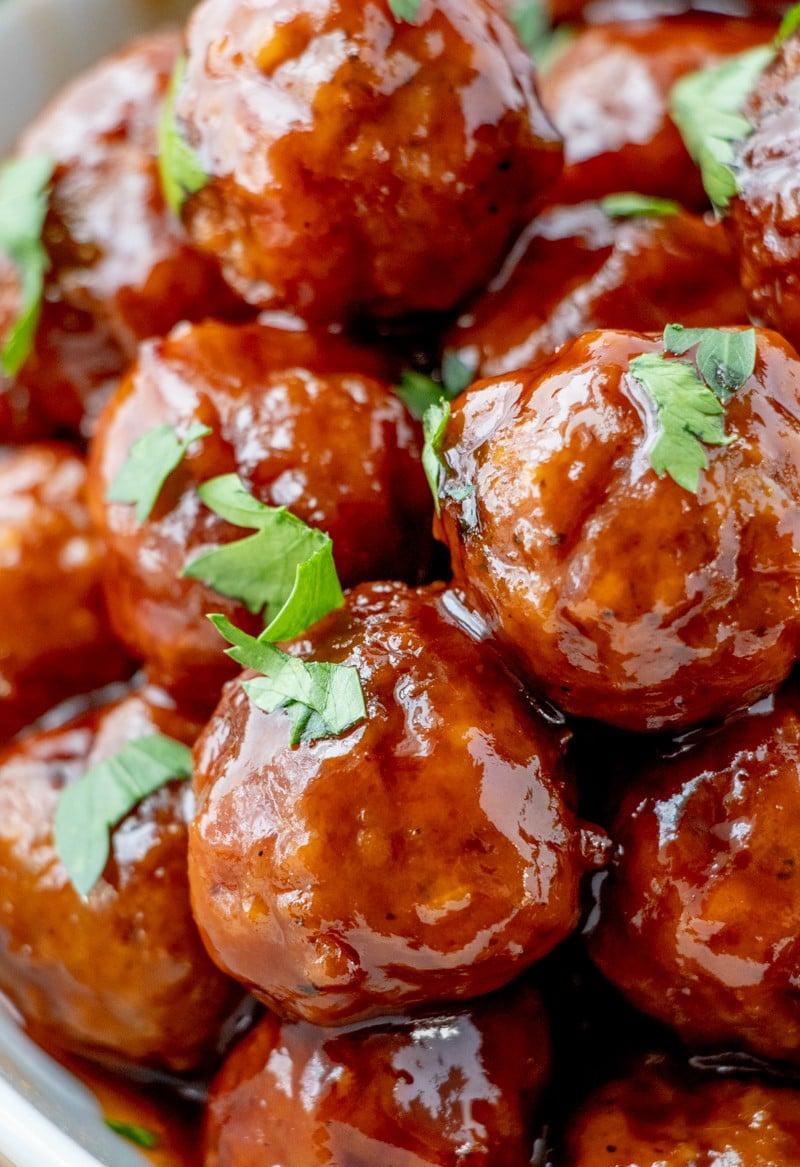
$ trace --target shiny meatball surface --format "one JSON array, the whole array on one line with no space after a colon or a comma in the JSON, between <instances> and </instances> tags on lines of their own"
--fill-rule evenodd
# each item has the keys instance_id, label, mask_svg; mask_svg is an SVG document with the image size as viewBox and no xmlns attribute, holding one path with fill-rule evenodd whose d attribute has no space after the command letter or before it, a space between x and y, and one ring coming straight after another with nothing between
<instances>
[{"instance_id":1,"label":"shiny meatball surface","mask_svg":"<svg viewBox=\"0 0 800 1167\"><path fill-rule=\"evenodd\" d=\"M0 386L12 412L9 432L0 431L3 440L17 436L20 426L13 412L21 392L28 391L31 411L48 425L91 431L97 411L144 338L165 333L179 320L235 312L235 299L223 284L215 261L194 251L177 219L167 210L162 196L157 163L157 129L161 107L182 40L178 33L165 32L138 39L69 85L26 131L18 147L21 155L45 154L56 162L43 240L49 259L42 314L32 351L18 377L19 385L0 379ZM18 310L18 276L9 264L0 266L0 345Z\"/></svg>"},{"instance_id":2,"label":"shiny meatball surface","mask_svg":"<svg viewBox=\"0 0 800 1167\"><path fill-rule=\"evenodd\" d=\"M599 921L591 940L591 954L604 973L640 1008L673 1026L689 1045L745 1049L761 1056L800 1062L800 1008L795 987L800 965L800 896L797 889L800 876L800 691L792 684L693 747L642 768L625 797L611 831L618 849L611 873L602 888Z\"/></svg>"},{"instance_id":3,"label":"shiny meatball surface","mask_svg":"<svg viewBox=\"0 0 800 1167\"><path fill-rule=\"evenodd\" d=\"M103 542L91 522L86 499L86 469L83 459L63 445L37 444L0 452L0 604L6 616L0 629L0 743L5 741L52 706L66 698L124 677L132 666L111 633L101 587Z\"/></svg>"},{"instance_id":4,"label":"shiny meatball surface","mask_svg":"<svg viewBox=\"0 0 800 1167\"><path fill-rule=\"evenodd\" d=\"M731 222L740 262L742 282L754 319L782 332L795 345L800 344L800 303L797 292L800 270L798 251L800 236L800 186L796 180L800 150L800 36L794 35L785 41L772 65L767 68L741 110L754 131L737 146L736 172L739 195L731 201Z\"/></svg>"},{"instance_id":5,"label":"shiny meatball surface","mask_svg":"<svg viewBox=\"0 0 800 1167\"><path fill-rule=\"evenodd\" d=\"M675 319L690 327L748 323L745 300L738 281L737 264L722 226L685 212L658 217L611 218L594 202L571 207L558 206L540 215L528 229L503 273L466 311L445 339L445 350L455 353L474 377L488 377L526 367L551 354L559 345L588 331L603 328L660 331Z\"/></svg>"},{"instance_id":6,"label":"shiny meatball surface","mask_svg":"<svg viewBox=\"0 0 800 1167\"><path fill-rule=\"evenodd\" d=\"M461 1009L415 1018L403 1017L332 1031L266 1017L229 1057L213 1085L206 1124L205 1167L260 1167L265 1161L276 1167L340 1167L351 1163L390 1164L394 1167L484 1165L495 1167L529 1167L535 1108L549 1072L548 1031L540 999L529 989L517 987ZM308 1083L312 1078L317 1085L311 1098Z\"/></svg>"},{"instance_id":7,"label":"shiny meatball surface","mask_svg":"<svg viewBox=\"0 0 800 1167\"><path fill-rule=\"evenodd\" d=\"M672 85L684 74L721 63L724 59L759 44L768 44L775 32L773 24L694 13L661 18L655 13L653 18L604 23L581 30L541 77L542 101L564 139L565 165L563 175L550 196L556 201L571 202L600 197L617 191L633 191L675 199L686 206L702 208L708 204L701 179L668 112Z\"/></svg>"},{"instance_id":8,"label":"shiny meatball surface","mask_svg":"<svg viewBox=\"0 0 800 1167\"><path fill-rule=\"evenodd\" d=\"M189 783L173 781L145 798L112 832L110 857L100 880L85 898L77 893L54 847L53 823L60 790L115 754L128 742L160 732L189 744L198 728L179 714L161 692L148 688L115 704L95 710L55 730L33 734L0 755L0 986L35 1031L44 1032L50 1042L94 1058L189 1070L213 1051L220 1028L241 994L208 960L191 916L186 873L186 825L193 811Z\"/></svg>"},{"instance_id":9,"label":"shiny meatball surface","mask_svg":"<svg viewBox=\"0 0 800 1167\"><path fill-rule=\"evenodd\" d=\"M800 540L800 364L794 351L775 333L758 333L755 371L724 407L728 446L709 446L696 495L652 468L648 453L658 433L654 403L630 371L630 361L643 353L663 353L662 342L631 332L594 332L568 344L537 369L477 383L454 406L443 442L442 531L453 556L457 587L495 633L509 657L531 684L568 712L638 731L687 726L746 706L781 683L796 657L800 618L798 571Z\"/></svg>"},{"instance_id":10,"label":"shiny meatball surface","mask_svg":"<svg viewBox=\"0 0 800 1167\"><path fill-rule=\"evenodd\" d=\"M401 403L375 374L381 365L373 355L329 335L286 331L258 324L237 328L210 322L177 330L168 339L143 347L138 361L103 415L92 453L92 505L106 542L105 581L114 628L133 653L147 660L158 680L195 702L205 693L214 707L222 682L235 673L206 614L221 611L256 634L264 624L237 602L180 573L200 553L253 533L228 523L201 504L196 487L214 476L235 472L263 503L284 507L332 537L337 568L345 587L365 579L397 575L417 581L428 562L431 498L420 464L421 435ZM139 524L134 506L107 502L108 489L135 442L159 425L168 424L182 437L193 422L209 426L213 433L194 444L165 486L149 519Z\"/></svg>"},{"instance_id":11,"label":"shiny meatball surface","mask_svg":"<svg viewBox=\"0 0 800 1167\"><path fill-rule=\"evenodd\" d=\"M252 703L238 681L231 684L196 747L194 782L199 803L190 838L190 877L196 917L213 958L278 1012L322 1024L336 1024L431 1002L476 996L504 984L564 938L577 923L581 872L603 858L603 841L581 827L564 802L561 733L535 711L486 644L477 643L456 623L439 588L415 592L398 585L365 585L350 594L346 608L326 618L293 649L304 657L356 666L364 688L368 717L341 737L291 748L289 718L283 710L267 715Z\"/></svg>"},{"instance_id":12,"label":"shiny meatball surface","mask_svg":"<svg viewBox=\"0 0 800 1167\"><path fill-rule=\"evenodd\" d=\"M362 308L383 315L450 308L489 277L515 234L531 216L538 194L560 173L561 147L534 94L533 66L506 20L482 0L423 0L413 23L394 17L387 0L250 0L203 0L187 27L188 67L176 106L178 121L210 181L184 205L184 218L194 242L222 259L226 278L247 300L261 307L288 306L316 319L340 319Z\"/></svg>"},{"instance_id":13,"label":"shiny meatball surface","mask_svg":"<svg viewBox=\"0 0 800 1167\"><path fill-rule=\"evenodd\" d=\"M654 1064L633 1078L612 1082L595 1093L570 1121L564 1167L764 1167L793 1167L800 1159L800 1092L756 1081L698 1077L681 1079Z\"/></svg>"}]
</instances>

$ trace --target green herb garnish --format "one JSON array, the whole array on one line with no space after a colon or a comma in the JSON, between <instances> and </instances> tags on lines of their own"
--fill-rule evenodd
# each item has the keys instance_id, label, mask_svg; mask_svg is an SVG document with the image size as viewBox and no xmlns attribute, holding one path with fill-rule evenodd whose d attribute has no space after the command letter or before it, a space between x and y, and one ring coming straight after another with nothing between
<instances>
[{"instance_id":1,"label":"green herb garnish","mask_svg":"<svg viewBox=\"0 0 800 1167\"><path fill-rule=\"evenodd\" d=\"M91 768L79 779L61 790L55 816L55 844L58 855L78 893L86 897L102 874L108 858L110 847L109 833L141 800L173 778L185 779L191 775L191 752L187 746L162 735L155 734L125 744L116 755Z\"/></svg>"},{"instance_id":2,"label":"green herb garnish","mask_svg":"<svg viewBox=\"0 0 800 1167\"><path fill-rule=\"evenodd\" d=\"M516 29L520 42L532 56L541 45L550 35L551 27L549 14L542 0L517 0L509 10L508 17Z\"/></svg>"},{"instance_id":3,"label":"green herb garnish","mask_svg":"<svg viewBox=\"0 0 800 1167\"><path fill-rule=\"evenodd\" d=\"M670 101L672 118L681 133L686 148L700 169L704 187L713 206L720 212L725 210L738 189L734 166L735 156L734 143L751 135L753 127L739 111L763 71L774 55L773 45L763 45L731 57L719 65L685 75L673 87Z\"/></svg>"},{"instance_id":4,"label":"green herb garnish","mask_svg":"<svg viewBox=\"0 0 800 1167\"><path fill-rule=\"evenodd\" d=\"M182 135L175 121L175 106L177 95L186 71L186 56L181 56L176 63L164 103L158 129L158 163L162 189L165 200L170 209L179 217L186 198L200 191L208 184L209 177L204 170L195 152Z\"/></svg>"},{"instance_id":5,"label":"green herb garnish","mask_svg":"<svg viewBox=\"0 0 800 1167\"><path fill-rule=\"evenodd\" d=\"M600 206L604 213L612 218L649 217L659 217L679 215L681 208L679 204L671 200L645 195L633 192L622 192L609 195L600 200Z\"/></svg>"},{"instance_id":6,"label":"green herb garnish","mask_svg":"<svg viewBox=\"0 0 800 1167\"><path fill-rule=\"evenodd\" d=\"M475 366L470 367L455 350L446 350L443 356L441 373L445 396L451 400L457 397L469 387L474 379L475 371Z\"/></svg>"},{"instance_id":7,"label":"green herb garnish","mask_svg":"<svg viewBox=\"0 0 800 1167\"><path fill-rule=\"evenodd\" d=\"M138 1146L147 1149L153 1149L159 1144L158 1136L153 1132L139 1125L105 1117L104 1122L111 1130Z\"/></svg>"},{"instance_id":8,"label":"green herb garnish","mask_svg":"<svg viewBox=\"0 0 800 1167\"><path fill-rule=\"evenodd\" d=\"M285 640L299 635L331 611L342 606L344 599L334 563L332 540L324 532L310 527L283 507L271 507L261 503L250 494L235 473L210 480L197 489L202 501L215 513L234 525L257 530L255 534L204 553L186 565L181 574L202 581L221 594L239 600L254 614L264 611L268 626L264 633L269 640Z\"/></svg>"},{"instance_id":9,"label":"green herb garnish","mask_svg":"<svg viewBox=\"0 0 800 1167\"><path fill-rule=\"evenodd\" d=\"M699 474L709 464L704 446L724 446L733 442L724 429L724 404L754 371L756 351L754 329L733 333L717 329L685 329L679 325L668 325L664 332L665 354L651 353L634 358L629 365L632 376L645 388L656 409L658 432L649 454L651 466L659 476L668 473L678 485L695 494L699 488ZM683 354L697 345L696 364L670 358L667 353Z\"/></svg>"},{"instance_id":10,"label":"green herb garnish","mask_svg":"<svg viewBox=\"0 0 800 1167\"><path fill-rule=\"evenodd\" d=\"M422 0L389 0L389 7L392 13L397 20L412 24L417 20Z\"/></svg>"},{"instance_id":11,"label":"green herb garnish","mask_svg":"<svg viewBox=\"0 0 800 1167\"><path fill-rule=\"evenodd\" d=\"M293 746L329 737L337 737L366 717L366 706L358 672L354 667L328 663L306 662L279 649L267 639L267 630L257 639L238 629L224 615L212 614L209 618L221 634L233 647L226 650L228 655L242 666L259 672L263 676L243 682L243 687L254 704L268 713L283 708L289 714L292 724L291 742Z\"/></svg>"},{"instance_id":12,"label":"green herb garnish","mask_svg":"<svg viewBox=\"0 0 800 1167\"><path fill-rule=\"evenodd\" d=\"M784 15L775 38L775 46L780 47L786 39L794 33L800 26L800 2L791 7Z\"/></svg>"},{"instance_id":13,"label":"green herb garnish","mask_svg":"<svg viewBox=\"0 0 800 1167\"><path fill-rule=\"evenodd\" d=\"M45 274L49 266L49 258L42 242L42 233L47 213L50 189L55 167L54 159L45 155L29 155L10 160L0 170L0 249L18 269L21 283L21 301L18 315L5 340L0 357L0 364L7 375L16 376L31 351L41 311Z\"/></svg>"},{"instance_id":14,"label":"green herb garnish","mask_svg":"<svg viewBox=\"0 0 800 1167\"><path fill-rule=\"evenodd\" d=\"M447 469L441 450L443 439L451 413L451 407L449 402L440 397L439 401L429 406L423 417L423 430L425 441L422 454L422 465L434 499L436 514L440 514L439 486L443 472Z\"/></svg>"},{"instance_id":15,"label":"green herb garnish","mask_svg":"<svg viewBox=\"0 0 800 1167\"><path fill-rule=\"evenodd\" d=\"M126 461L114 477L107 491L107 500L113 502L135 504L137 521L141 524L150 516L166 480L181 462L192 442L210 434L212 429L199 423L192 423L187 430L184 439L178 439L174 430L168 423L156 427L135 442Z\"/></svg>"}]
</instances>

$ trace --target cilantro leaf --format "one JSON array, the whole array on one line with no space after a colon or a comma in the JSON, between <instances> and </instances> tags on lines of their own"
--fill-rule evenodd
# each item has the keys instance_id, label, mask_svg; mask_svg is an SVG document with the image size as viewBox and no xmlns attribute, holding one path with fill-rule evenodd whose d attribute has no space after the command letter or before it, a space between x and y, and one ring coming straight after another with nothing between
<instances>
[{"instance_id":1,"label":"cilantro leaf","mask_svg":"<svg viewBox=\"0 0 800 1167\"><path fill-rule=\"evenodd\" d=\"M450 403L441 398L438 402L429 406L423 417L423 430L425 441L422 454L422 463L434 500L436 515L440 514L439 486L443 471L447 468L441 450L442 442L451 413Z\"/></svg>"},{"instance_id":2,"label":"cilantro leaf","mask_svg":"<svg viewBox=\"0 0 800 1167\"><path fill-rule=\"evenodd\" d=\"M192 442L210 434L212 429L199 423L192 423L187 430L185 438L179 441L171 425L165 423L154 428L134 443L127 459L110 484L106 496L108 501L131 504L136 504L136 519L141 524L150 516L166 480L181 462Z\"/></svg>"},{"instance_id":3,"label":"cilantro leaf","mask_svg":"<svg viewBox=\"0 0 800 1167\"><path fill-rule=\"evenodd\" d=\"M60 859L78 893L87 896L103 872L110 850L109 831L144 798L173 778L188 778L191 773L191 750L186 746L163 735L155 734L125 744L118 754L91 768L79 779L61 790L55 817L55 846Z\"/></svg>"},{"instance_id":4,"label":"cilantro leaf","mask_svg":"<svg viewBox=\"0 0 800 1167\"><path fill-rule=\"evenodd\" d=\"M389 0L389 7L392 13L397 20L413 24L417 19L422 0Z\"/></svg>"},{"instance_id":5,"label":"cilantro leaf","mask_svg":"<svg viewBox=\"0 0 800 1167\"><path fill-rule=\"evenodd\" d=\"M404 370L401 375L400 385L394 386L394 391L414 418L418 420L422 419L427 409L438 401L444 394L443 386L426 375L412 370Z\"/></svg>"},{"instance_id":6,"label":"cilantro leaf","mask_svg":"<svg viewBox=\"0 0 800 1167\"><path fill-rule=\"evenodd\" d=\"M164 103L158 129L158 163L163 195L168 207L179 217L186 198L202 190L210 180L203 169L196 154L180 132L175 119L175 102L186 71L186 56L181 56L176 63Z\"/></svg>"},{"instance_id":7,"label":"cilantro leaf","mask_svg":"<svg viewBox=\"0 0 800 1167\"><path fill-rule=\"evenodd\" d=\"M600 206L604 213L612 218L647 217L661 217L677 215L681 209L679 204L671 200L645 195L634 192L620 192L606 196L600 200Z\"/></svg>"},{"instance_id":8,"label":"cilantro leaf","mask_svg":"<svg viewBox=\"0 0 800 1167\"><path fill-rule=\"evenodd\" d=\"M696 362L699 370L708 387L724 402L751 376L755 368L756 352L756 337L754 329L735 331L707 328L688 329L678 324L671 324L664 329L664 346L667 351L681 356L697 344Z\"/></svg>"},{"instance_id":9,"label":"cilantro leaf","mask_svg":"<svg viewBox=\"0 0 800 1167\"><path fill-rule=\"evenodd\" d=\"M55 160L49 156L36 154L13 159L0 169L0 249L17 268L21 282L21 301L18 315L5 340L0 357L0 364L7 375L15 376L24 364L31 350L40 315L45 274L49 266L49 258L42 242L42 233L48 207L50 187L55 169Z\"/></svg>"},{"instance_id":10,"label":"cilantro leaf","mask_svg":"<svg viewBox=\"0 0 800 1167\"><path fill-rule=\"evenodd\" d=\"M286 709L292 723L291 745L296 745L329 737L337 737L366 717L366 706L358 672L354 667L327 663L307 662L284 652L266 640L268 630L258 638L252 637L236 627L222 615L213 614L208 617L220 633L233 647L225 651L241 666L259 671L263 676L243 682L243 687L252 701L268 714L278 709Z\"/></svg>"},{"instance_id":11,"label":"cilantro leaf","mask_svg":"<svg viewBox=\"0 0 800 1167\"><path fill-rule=\"evenodd\" d=\"M158 1138L155 1133L139 1125L120 1120L105 1117L104 1122L111 1130L138 1146L147 1149L154 1149L158 1144Z\"/></svg>"},{"instance_id":12,"label":"cilantro leaf","mask_svg":"<svg viewBox=\"0 0 800 1167\"><path fill-rule=\"evenodd\" d=\"M209 508L234 525L257 529L257 533L202 554L185 566L181 575L201 580L219 593L239 600L254 614L264 611L269 622L266 632L269 640L291 639L343 604L344 600L334 561L332 540L324 532L310 527L283 507L269 507L250 494L235 473L210 480L197 489L201 499Z\"/></svg>"},{"instance_id":13,"label":"cilantro leaf","mask_svg":"<svg viewBox=\"0 0 800 1167\"><path fill-rule=\"evenodd\" d=\"M800 27L800 3L792 6L784 15L775 38L775 45L778 47Z\"/></svg>"},{"instance_id":14,"label":"cilantro leaf","mask_svg":"<svg viewBox=\"0 0 800 1167\"><path fill-rule=\"evenodd\" d=\"M764 44L728 58L720 65L685 75L673 86L670 101L672 118L679 130L689 153L700 168L703 184L713 206L719 211L725 210L738 189L734 168L735 155L733 143L745 138L752 132L752 127L739 111L759 77L774 55L774 47Z\"/></svg>"},{"instance_id":15,"label":"cilantro leaf","mask_svg":"<svg viewBox=\"0 0 800 1167\"><path fill-rule=\"evenodd\" d=\"M655 407L659 429L649 452L650 464L659 477L666 472L678 485L695 494L698 490L700 471L709 465L704 445L728 445L733 439L725 435L723 407L715 395L701 380L695 369L685 362L668 359L658 353L648 353L634 358L629 365L630 373L647 392Z\"/></svg>"},{"instance_id":16,"label":"cilantro leaf","mask_svg":"<svg viewBox=\"0 0 800 1167\"><path fill-rule=\"evenodd\" d=\"M453 350L446 350L443 356L442 363L442 379L445 397L450 400L455 399L471 385L475 374L475 366L470 367L459 353Z\"/></svg>"}]
</instances>

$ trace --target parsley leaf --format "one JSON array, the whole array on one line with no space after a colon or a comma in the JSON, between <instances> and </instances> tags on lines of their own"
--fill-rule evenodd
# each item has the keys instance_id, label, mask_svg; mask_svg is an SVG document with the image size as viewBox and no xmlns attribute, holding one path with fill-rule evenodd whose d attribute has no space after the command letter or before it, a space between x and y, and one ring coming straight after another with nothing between
<instances>
[{"instance_id":1,"label":"parsley leaf","mask_svg":"<svg viewBox=\"0 0 800 1167\"><path fill-rule=\"evenodd\" d=\"M330 612L342 606L344 599L334 563L332 539L324 532L310 527L283 507L271 507L261 503L250 494L236 474L227 474L206 482L198 490L202 501L214 512L235 525L258 530L256 534L214 549L199 556L184 567L182 575L203 581L221 594L240 600L254 614L263 611L270 622L265 632L269 640L287 640L299 635Z\"/></svg>"},{"instance_id":2,"label":"parsley leaf","mask_svg":"<svg viewBox=\"0 0 800 1167\"><path fill-rule=\"evenodd\" d=\"M755 368L756 352L756 337L754 329L735 331L707 328L688 329L678 324L671 324L664 329L664 347L669 352L682 355L697 344L696 362L699 370L708 387L724 402L751 376Z\"/></svg>"},{"instance_id":3,"label":"parsley leaf","mask_svg":"<svg viewBox=\"0 0 800 1167\"><path fill-rule=\"evenodd\" d=\"M144 798L173 778L188 778L191 773L191 750L186 746L163 735L155 734L125 744L118 754L91 768L79 779L61 790L55 817L55 844L58 855L78 893L87 896L103 872L110 850L109 831Z\"/></svg>"},{"instance_id":4,"label":"parsley leaf","mask_svg":"<svg viewBox=\"0 0 800 1167\"><path fill-rule=\"evenodd\" d=\"M110 484L106 496L108 501L131 504L136 504L136 520L141 524L150 516L165 482L180 463L192 442L210 434L212 429L199 423L191 423L183 440L178 439L172 427L165 423L154 428L134 443L127 459Z\"/></svg>"},{"instance_id":5,"label":"parsley leaf","mask_svg":"<svg viewBox=\"0 0 800 1167\"><path fill-rule=\"evenodd\" d=\"M775 38L775 45L778 47L800 27L800 3L792 6L784 15Z\"/></svg>"},{"instance_id":6,"label":"parsley leaf","mask_svg":"<svg viewBox=\"0 0 800 1167\"><path fill-rule=\"evenodd\" d=\"M695 494L698 490L700 471L709 465L703 444L720 446L730 444L732 438L726 436L724 428L724 409L714 393L702 381L693 367L682 361L665 359L660 353L648 353L634 358L629 365L631 374L647 392L655 406L658 423L658 431L649 453L651 466L660 477L666 472L678 485Z\"/></svg>"},{"instance_id":7,"label":"parsley leaf","mask_svg":"<svg viewBox=\"0 0 800 1167\"><path fill-rule=\"evenodd\" d=\"M621 192L609 195L600 200L600 206L604 213L612 218L647 217L660 217L677 215L681 209L679 204L671 200L645 195L634 192Z\"/></svg>"},{"instance_id":8,"label":"parsley leaf","mask_svg":"<svg viewBox=\"0 0 800 1167\"><path fill-rule=\"evenodd\" d=\"M42 242L42 232L47 212L51 184L56 162L49 156L36 154L13 159L0 169L0 249L18 269L21 282L21 301L19 313L5 340L0 357L0 364L7 375L15 376L24 364L31 350L40 315L45 274L49 266L49 258Z\"/></svg>"},{"instance_id":9,"label":"parsley leaf","mask_svg":"<svg viewBox=\"0 0 800 1167\"><path fill-rule=\"evenodd\" d=\"M423 417L423 430L425 441L422 454L422 463L434 500L436 515L440 514L439 486L443 471L447 468L441 452L441 446L451 412L451 404L440 397L439 401L429 406Z\"/></svg>"},{"instance_id":10,"label":"parsley leaf","mask_svg":"<svg viewBox=\"0 0 800 1167\"><path fill-rule=\"evenodd\" d=\"M734 143L752 134L752 125L740 114L741 107L763 71L775 54L772 45L762 45L728 58L720 65L685 75L673 87L670 100L672 118L680 132L687 150L700 168L703 184L713 206L719 211L725 210L738 189L734 168Z\"/></svg>"},{"instance_id":11,"label":"parsley leaf","mask_svg":"<svg viewBox=\"0 0 800 1167\"><path fill-rule=\"evenodd\" d=\"M427 409L441 399L444 394L443 386L425 374L410 370L404 370L401 375L400 385L394 386L394 391L414 418L418 420L422 419Z\"/></svg>"},{"instance_id":12,"label":"parsley leaf","mask_svg":"<svg viewBox=\"0 0 800 1167\"><path fill-rule=\"evenodd\" d=\"M392 13L397 20L413 24L417 19L422 0L389 0L389 7Z\"/></svg>"},{"instance_id":13,"label":"parsley leaf","mask_svg":"<svg viewBox=\"0 0 800 1167\"><path fill-rule=\"evenodd\" d=\"M292 721L291 746L330 737L337 737L366 717L366 707L357 668L328 663L307 662L283 652L267 640L268 629L258 638L252 637L236 627L222 615L213 614L208 617L220 633L233 647L225 651L241 666L259 671L263 676L243 682L243 687L252 701L265 712L270 713L281 708L286 710Z\"/></svg>"},{"instance_id":14,"label":"parsley leaf","mask_svg":"<svg viewBox=\"0 0 800 1167\"><path fill-rule=\"evenodd\" d=\"M158 1144L158 1138L155 1133L141 1126L124 1121L105 1117L104 1122L111 1130L138 1146L147 1149L154 1149Z\"/></svg>"},{"instance_id":15,"label":"parsley leaf","mask_svg":"<svg viewBox=\"0 0 800 1167\"><path fill-rule=\"evenodd\" d=\"M445 397L450 400L454 399L467 389L474 379L475 367L467 364L459 353L454 350L446 350L443 356L442 363L442 379Z\"/></svg>"},{"instance_id":16,"label":"parsley leaf","mask_svg":"<svg viewBox=\"0 0 800 1167\"><path fill-rule=\"evenodd\" d=\"M547 40L550 34L550 21L549 14L542 0L517 0L509 10L508 16L515 28L521 43L531 55Z\"/></svg>"},{"instance_id":17,"label":"parsley leaf","mask_svg":"<svg viewBox=\"0 0 800 1167\"><path fill-rule=\"evenodd\" d=\"M164 103L158 129L158 164L163 194L168 207L179 217L186 198L204 188L210 179L203 169L196 154L180 132L175 120L175 102L186 71L186 56L181 56L176 63Z\"/></svg>"}]
</instances>

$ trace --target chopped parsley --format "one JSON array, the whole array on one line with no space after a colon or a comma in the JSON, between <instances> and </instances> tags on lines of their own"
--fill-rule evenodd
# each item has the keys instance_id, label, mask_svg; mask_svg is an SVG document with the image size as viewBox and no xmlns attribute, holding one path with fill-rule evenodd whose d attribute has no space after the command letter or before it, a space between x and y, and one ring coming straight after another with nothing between
<instances>
[{"instance_id":1,"label":"chopped parsley","mask_svg":"<svg viewBox=\"0 0 800 1167\"><path fill-rule=\"evenodd\" d=\"M134 443L127 459L115 476L108 488L106 499L112 502L135 504L137 521L141 524L150 516L166 480L181 462L191 444L212 432L210 428L199 423L193 423L189 426L183 439L179 439L171 426L165 423L154 428Z\"/></svg>"},{"instance_id":2,"label":"chopped parsley","mask_svg":"<svg viewBox=\"0 0 800 1167\"><path fill-rule=\"evenodd\" d=\"M674 216L680 213L681 208L678 203L670 200L652 196L648 196L634 192L622 192L608 195L599 201L602 211L611 218L656 217Z\"/></svg>"},{"instance_id":3,"label":"chopped parsley","mask_svg":"<svg viewBox=\"0 0 800 1167\"><path fill-rule=\"evenodd\" d=\"M441 514L439 488L443 471L447 468L442 453L442 443L451 413L451 407L449 402L440 397L438 401L428 407L423 418L423 429L425 442L422 454L422 465L434 499L436 514Z\"/></svg>"},{"instance_id":4,"label":"chopped parsley","mask_svg":"<svg viewBox=\"0 0 800 1167\"><path fill-rule=\"evenodd\" d=\"M34 154L13 159L0 168L0 249L17 268L21 284L21 301L19 311L0 352L0 366L7 375L15 376L22 367L31 351L41 312L45 275L49 265L49 259L42 241L42 234L48 208L50 189L55 169L55 160L48 155Z\"/></svg>"},{"instance_id":5,"label":"chopped parsley","mask_svg":"<svg viewBox=\"0 0 800 1167\"><path fill-rule=\"evenodd\" d=\"M124 1121L105 1117L104 1122L112 1131L136 1145L145 1149L153 1149L159 1144L158 1136L153 1132L142 1126Z\"/></svg>"},{"instance_id":6,"label":"chopped parsley","mask_svg":"<svg viewBox=\"0 0 800 1167\"><path fill-rule=\"evenodd\" d=\"M389 0L389 7L396 20L413 24L417 20L422 0Z\"/></svg>"},{"instance_id":7,"label":"chopped parsley","mask_svg":"<svg viewBox=\"0 0 800 1167\"><path fill-rule=\"evenodd\" d=\"M171 210L179 216L186 198L200 191L206 186L209 180L196 154L180 132L175 119L175 107L176 99L186 71L186 56L181 56L176 63L164 103L158 129L158 165L164 199Z\"/></svg>"}]
</instances>

